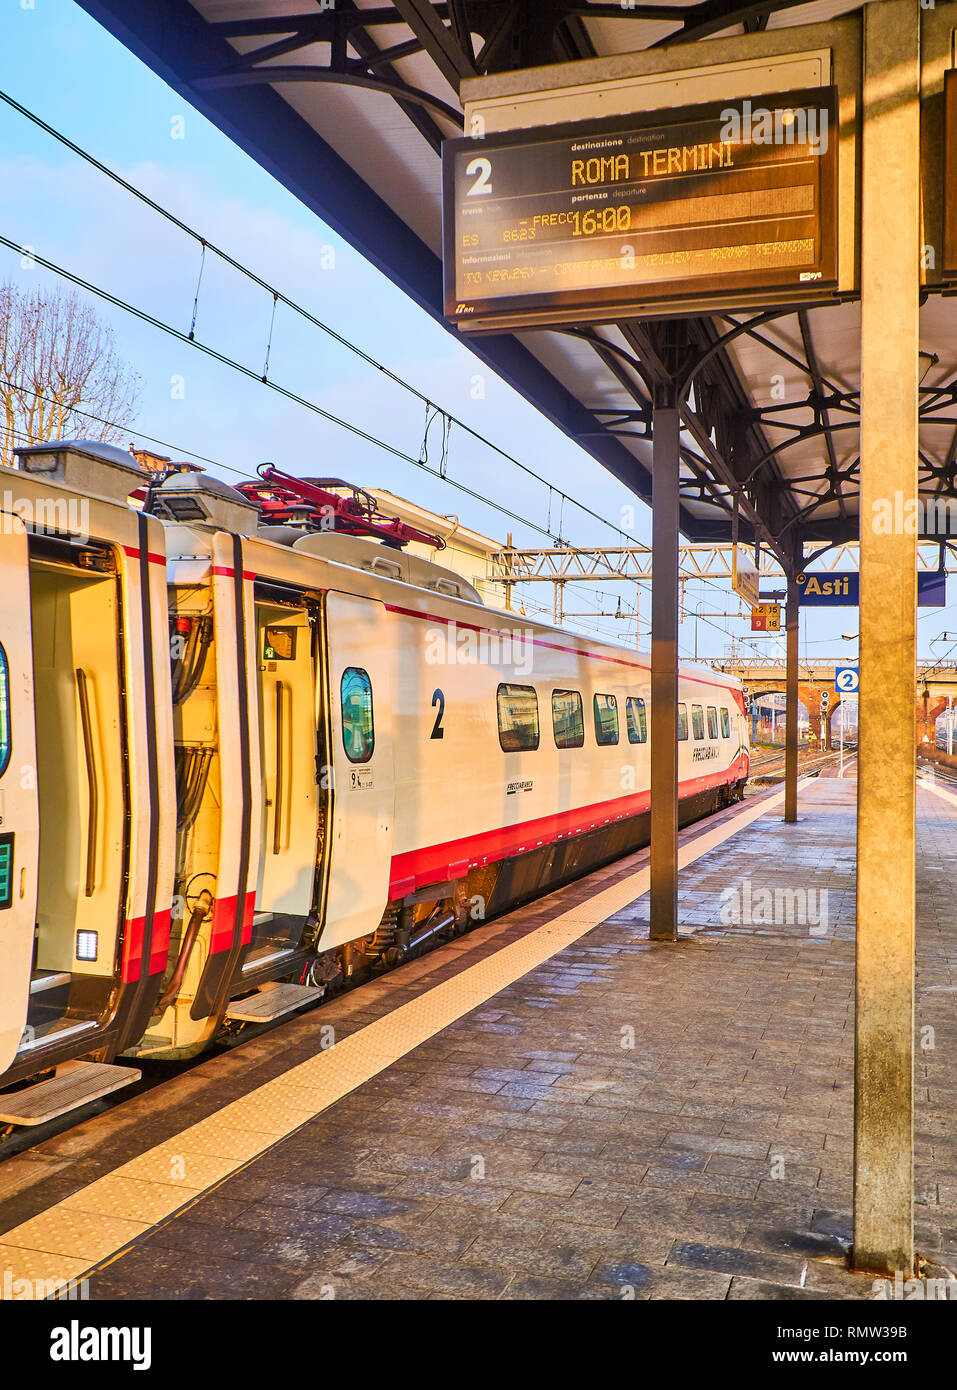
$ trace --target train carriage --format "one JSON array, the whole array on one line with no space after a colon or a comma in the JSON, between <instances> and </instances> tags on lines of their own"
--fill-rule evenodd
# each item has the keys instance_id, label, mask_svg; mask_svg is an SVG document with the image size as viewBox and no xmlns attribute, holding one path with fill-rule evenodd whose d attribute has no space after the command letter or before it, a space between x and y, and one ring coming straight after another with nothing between
<instances>
[{"instance_id":1,"label":"train carriage","mask_svg":"<svg viewBox=\"0 0 957 1390\"><path fill-rule=\"evenodd\" d=\"M144 513L126 503L136 473L122 453L101 445L61 444L23 452L10 493L88 505L88 535L42 534L19 517L4 531L3 651L9 680L6 729L0 728L4 831L12 837L9 863L0 834L0 913L7 881L13 931L4 934L0 1020L0 1120L48 1113L25 1097L78 1059L191 1056L226 1029L280 1017L349 979L361 977L647 842L650 801L650 672L646 656L486 608L464 578L377 540L301 526L262 525L259 501L203 475L174 475L150 492ZM685 666L679 676L679 776L681 821L705 814L742 794L749 767L742 691L732 678ZM15 781L36 756L35 789ZM38 1086L11 1091L12 1084L38 1076Z\"/></svg>"},{"instance_id":2,"label":"train carriage","mask_svg":"<svg viewBox=\"0 0 957 1390\"><path fill-rule=\"evenodd\" d=\"M126 501L139 473L127 454L103 445L21 449L19 470L0 469L0 530L3 762L0 784L3 824L0 845L0 1075L5 1086L87 1056L106 1062L143 1032L166 966L173 868L171 849L176 816L172 769L163 528L155 519L132 511ZM83 1093L85 1084L107 1087L129 1077L112 1072L71 1079L67 1089ZM0 1121L11 1107L0 1098Z\"/></svg>"}]
</instances>

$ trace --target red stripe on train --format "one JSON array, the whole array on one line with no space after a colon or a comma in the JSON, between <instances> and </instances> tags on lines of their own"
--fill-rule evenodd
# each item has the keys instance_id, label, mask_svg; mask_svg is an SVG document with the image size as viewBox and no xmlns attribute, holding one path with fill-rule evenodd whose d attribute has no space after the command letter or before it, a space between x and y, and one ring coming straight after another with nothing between
<instances>
[{"instance_id":1,"label":"red stripe on train","mask_svg":"<svg viewBox=\"0 0 957 1390\"><path fill-rule=\"evenodd\" d=\"M171 928L171 911L167 909L154 914L154 920L150 955L149 974L152 975L161 971L165 970L168 960L169 944Z\"/></svg>"},{"instance_id":2,"label":"red stripe on train","mask_svg":"<svg viewBox=\"0 0 957 1390\"><path fill-rule=\"evenodd\" d=\"M121 970L121 979L123 983L133 983L141 979L143 944L145 925L145 915L134 919L128 919L125 924Z\"/></svg>"},{"instance_id":3,"label":"red stripe on train","mask_svg":"<svg viewBox=\"0 0 957 1390\"><path fill-rule=\"evenodd\" d=\"M427 884L461 877L472 867L479 867L587 832L648 811L650 807L650 790L584 807L576 808L394 856L391 865L389 898L394 899ZM687 779L679 784L679 798L685 799L737 779L746 773L745 760L739 757L728 770Z\"/></svg>"},{"instance_id":4,"label":"red stripe on train","mask_svg":"<svg viewBox=\"0 0 957 1390\"><path fill-rule=\"evenodd\" d=\"M214 575L231 578L235 577L235 569L230 566L218 566L214 565L211 570ZM243 580L254 580L258 577L257 572L243 570L242 574Z\"/></svg>"},{"instance_id":5,"label":"red stripe on train","mask_svg":"<svg viewBox=\"0 0 957 1390\"><path fill-rule=\"evenodd\" d=\"M121 977L122 983L134 983L142 979L143 952L145 932L145 915L132 919L128 919L125 924ZM154 913L148 974L152 975L165 969L167 964L171 924L171 910L167 909Z\"/></svg>"},{"instance_id":6,"label":"red stripe on train","mask_svg":"<svg viewBox=\"0 0 957 1390\"><path fill-rule=\"evenodd\" d=\"M237 898L234 896L217 899L214 906L210 939L210 955L229 949L234 945L236 906ZM246 895L242 926L241 943L246 945L251 941L255 898L255 890L249 890Z\"/></svg>"},{"instance_id":7,"label":"red stripe on train","mask_svg":"<svg viewBox=\"0 0 957 1390\"><path fill-rule=\"evenodd\" d=\"M126 555L132 559L138 559L141 554L141 550L137 547L124 544L122 548ZM163 554L151 552L148 552L148 559L150 563L157 564L161 564L165 566L167 557Z\"/></svg>"}]
</instances>

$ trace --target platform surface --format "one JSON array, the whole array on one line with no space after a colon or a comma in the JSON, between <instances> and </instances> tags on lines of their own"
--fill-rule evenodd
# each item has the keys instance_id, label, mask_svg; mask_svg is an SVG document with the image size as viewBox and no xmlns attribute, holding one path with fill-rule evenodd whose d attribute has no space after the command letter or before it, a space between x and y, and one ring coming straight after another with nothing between
<instances>
[{"instance_id":1,"label":"platform surface","mask_svg":"<svg viewBox=\"0 0 957 1390\"><path fill-rule=\"evenodd\" d=\"M646 850L476 931L0 1164L0 1266L88 1277L91 1298L387 1299L874 1298L873 1281L843 1267L850 1235L855 781L830 777L802 786L799 825L783 825L779 794L725 813L682 834L686 852L707 851L681 873L682 940L666 946L647 941ZM955 1044L957 801L920 791L918 1036L934 1043L917 1058L917 1244L933 1262L957 1268L957 1075L948 1063ZM762 921L763 890L792 892L779 913L806 920Z\"/></svg>"}]
</instances>

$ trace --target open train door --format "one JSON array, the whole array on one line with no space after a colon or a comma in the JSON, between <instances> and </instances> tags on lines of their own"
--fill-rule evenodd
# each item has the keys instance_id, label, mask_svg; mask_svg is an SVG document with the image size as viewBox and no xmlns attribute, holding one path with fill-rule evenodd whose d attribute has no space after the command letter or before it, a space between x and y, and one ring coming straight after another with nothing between
<instances>
[{"instance_id":1,"label":"open train door","mask_svg":"<svg viewBox=\"0 0 957 1390\"><path fill-rule=\"evenodd\" d=\"M21 520L3 513L0 517L0 701L0 1074L7 1070L17 1053L27 1020L35 930L38 850L38 806L31 639L28 541Z\"/></svg>"},{"instance_id":2,"label":"open train door","mask_svg":"<svg viewBox=\"0 0 957 1390\"><path fill-rule=\"evenodd\" d=\"M326 597L327 666L325 687L329 767L319 771L330 782L330 821L325 843L326 888L320 949L329 949L375 932L388 902L394 819L394 732L395 637L392 619L380 601L332 591Z\"/></svg>"},{"instance_id":3,"label":"open train door","mask_svg":"<svg viewBox=\"0 0 957 1390\"><path fill-rule=\"evenodd\" d=\"M2 780L1 816L29 817L23 834L12 824L10 876L33 922L25 1025L12 1059L0 1071L0 1123L35 1125L137 1079L135 1069L107 1065L148 1015L165 967L175 814L171 752L163 529L157 521L131 510L126 499L143 474L122 450L89 441L58 441L20 449L18 470L2 469L3 496L24 526L2 518L3 612L9 640L27 644L10 670L11 758ZM0 996L21 985L23 934L6 932L0 919ZM0 903L3 895L3 824L0 828Z\"/></svg>"}]
</instances>

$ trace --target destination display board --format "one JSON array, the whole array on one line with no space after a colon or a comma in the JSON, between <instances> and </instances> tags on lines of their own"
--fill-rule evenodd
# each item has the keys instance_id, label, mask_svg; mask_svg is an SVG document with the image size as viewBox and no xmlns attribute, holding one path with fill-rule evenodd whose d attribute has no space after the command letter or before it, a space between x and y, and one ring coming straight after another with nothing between
<instances>
[{"instance_id":1,"label":"destination display board","mask_svg":"<svg viewBox=\"0 0 957 1390\"><path fill-rule=\"evenodd\" d=\"M838 140L836 87L827 87L745 100L447 141L443 147L445 314L463 329L573 322L664 312L701 299L726 301L726 307L787 290L797 300L816 297L837 283L837 196Z\"/></svg>"}]
</instances>

